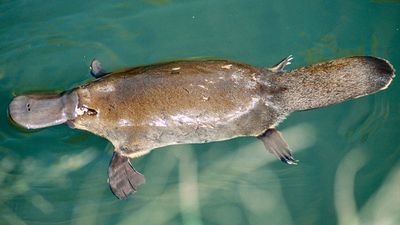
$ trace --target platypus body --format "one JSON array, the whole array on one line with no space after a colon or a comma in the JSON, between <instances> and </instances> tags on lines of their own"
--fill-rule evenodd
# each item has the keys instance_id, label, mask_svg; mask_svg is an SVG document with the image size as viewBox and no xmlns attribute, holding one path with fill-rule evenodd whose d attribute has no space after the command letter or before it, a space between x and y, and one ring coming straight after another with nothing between
<instances>
[{"instance_id":1,"label":"platypus body","mask_svg":"<svg viewBox=\"0 0 400 225\"><path fill-rule=\"evenodd\" d=\"M144 177L132 167L128 159L144 155L153 149L169 145L189 143L201 143L231 139L240 136L253 136L262 140L268 150L288 164L298 163L292 156L287 143L275 126L291 112L321 107L370 94L386 88L394 78L394 70L388 61L376 57L362 56L337 59L286 72L283 69L293 57L289 56L271 68L259 68L246 64L222 60L181 61L136 67L116 73L106 73L95 59L92 63L92 74L99 78L86 84L60 94L48 95L27 95L15 97L9 107L10 116L18 124L29 129L41 128L66 123L72 127L88 131L108 139L116 148L109 167L109 182L112 192L119 198L126 198L129 193L136 191L138 186L144 182Z\"/></svg>"}]
</instances>

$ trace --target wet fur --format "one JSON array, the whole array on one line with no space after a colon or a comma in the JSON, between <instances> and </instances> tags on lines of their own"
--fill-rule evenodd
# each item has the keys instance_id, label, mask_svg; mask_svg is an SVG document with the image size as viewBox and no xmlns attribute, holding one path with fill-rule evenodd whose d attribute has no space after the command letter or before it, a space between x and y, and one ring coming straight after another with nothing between
<instances>
[{"instance_id":1,"label":"wet fur","mask_svg":"<svg viewBox=\"0 0 400 225\"><path fill-rule=\"evenodd\" d=\"M262 70L249 65L220 60L210 61L190 61L176 62L136 68L118 73L111 74L77 89L80 101L80 106L92 109L98 113L94 116L85 114L76 118L72 122L76 128L87 130L109 139L121 154L131 157L137 157L146 153L152 149L172 144L193 143L200 143L230 139L239 136L258 136L277 121L285 112L278 112L276 107L270 107L273 103L268 101L264 92L263 80L267 77Z\"/></svg>"}]
</instances>

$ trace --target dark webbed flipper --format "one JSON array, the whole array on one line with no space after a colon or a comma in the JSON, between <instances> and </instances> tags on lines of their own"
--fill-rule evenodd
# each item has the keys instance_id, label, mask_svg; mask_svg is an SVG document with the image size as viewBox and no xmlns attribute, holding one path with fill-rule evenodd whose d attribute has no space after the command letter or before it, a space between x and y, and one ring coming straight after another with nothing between
<instances>
[{"instance_id":1,"label":"dark webbed flipper","mask_svg":"<svg viewBox=\"0 0 400 225\"><path fill-rule=\"evenodd\" d=\"M128 158L117 153L115 151L109 166L108 173L108 181L111 190L116 197L120 199L126 199L130 193L136 192L138 186L146 182L144 176L135 170L130 163Z\"/></svg>"},{"instance_id":2,"label":"dark webbed flipper","mask_svg":"<svg viewBox=\"0 0 400 225\"><path fill-rule=\"evenodd\" d=\"M289 56L280 61L280 62L272 67L268 68L270 71L274 72L278 72L283 71L284 67L291 64L291 59L292 61L293 57L294 56L290 55Z\"/></svg>"},{"instance_id":3,"label":"dark webbed flipper","mask_svg":"<svg viewBox=\"0 0 400 225\"><path fill-rule=\"evenodd\" d=\"M97 59L93 59L90 66L90 71L91 75L95 77L95 78L99 78L105 75L109 74L109 72L107 72L102 68L101 64Z\"/></svg>"},{"instance_id":4,"label":"dark webbed flipper","mask_svg":"<svg viewBox=\"0 0 400 225\"><path fill-rule=\"evenodd\" d=\"M269 151L276 156L283 162L296 165L298 162L298 160L295 160L292 155L288 145L279 131L275 129L268 129L266 132L259 136L257 138L261 140L264 144L268 151Z\"/></svg>"}]
</instances>

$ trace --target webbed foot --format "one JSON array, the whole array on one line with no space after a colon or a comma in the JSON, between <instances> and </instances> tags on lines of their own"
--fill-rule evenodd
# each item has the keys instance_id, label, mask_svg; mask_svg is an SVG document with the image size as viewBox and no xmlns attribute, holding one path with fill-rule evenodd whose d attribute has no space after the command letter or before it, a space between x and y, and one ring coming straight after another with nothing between
<instances>
[{"instance_id":1,"label":"webbed foot","mask_svg":"<svg viewBox=\"0 0 400 225\"><path fill-rule=\"evenodd\" d=\"M278 130L271 128L273 129L268 129L266 132L256 138L262 140L267 150L276 156L283 162L289 164L296 165L299 161L294 159L288 145L281 134Z\"/></svg>"},{"instance_id":2,"label":"webbed foot","mask_svg":"<svg viewBox=\"0 0 400 225\"><path fill-rule=\"evenodd\" d=\"M284 67L291 64L291 59L292 61L293 57L294 56L290 55L289 56L280 61L279 63L270 68L267 68L271 71L274 72L278 72L283 71Z\"/></svg>"},{"instance_id":3,"label":"webbed foot","mask_svg":"<svg viewBox=\"0 0 400 225\"><path fill-rule=\"evenodd\" d=\"M95 78L99 78L108 74L110 73L108 72L106 72L102 67L100 61L96 60L98 59L93 59L90 66L90 71L91 75L95 77Z\"/></svg>"},{"instance_id":4,"label":"webbed foot","mask_svg":"<svg viewBox=\"0 0 400 225\"><path fill-rule=\"evenodd\" d=\"M145 179L143 175L136 171L132 166L128 158L118 153L114 152L112 159L109 166L108 173L108 181L110 188L112 192L117 198L122 199L126 199L130 193L135 193L139 185L145 183Z\"/></svg>"}]
</instances>

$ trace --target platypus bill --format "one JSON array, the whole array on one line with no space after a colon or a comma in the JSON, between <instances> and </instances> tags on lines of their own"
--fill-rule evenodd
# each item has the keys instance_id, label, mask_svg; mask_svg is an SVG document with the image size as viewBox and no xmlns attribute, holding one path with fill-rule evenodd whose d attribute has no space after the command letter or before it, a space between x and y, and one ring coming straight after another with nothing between
<instances>
[{"instance_id":1,"label":"platypus bill","mask_svg":"<svg viewBox=\"0 0 400 225\"><path fill-rule=\"evenodd\" d=\"M267 68L259 68L241 63L223 60L178 61L153 65L136 67L119 72L109 73L102 69L100 63L96 60L92 61L91 70L92 75L99 78L61 94L45 95L27 95L15 97L9 106L10 117L18 124L28 129L36 129L65 123L74 128L90 131L111 141L115 149L108 171L110 189L118 198L123 199L136 190L145 180L143 176L133 168L128 159L138 157L147 153L153 149L168 145L190 143L203 143L230 139L241 136L254 136L261 140L267 149L285 163L296 164L288 145L276 127L286 116L292 112L322 107L373 93L387 88L394 76L394 69L387 60L368 56L360 56L337 59L285 72L284 68L293 57L289 56L273 67Z\"/></svg>"}]
</instances>

